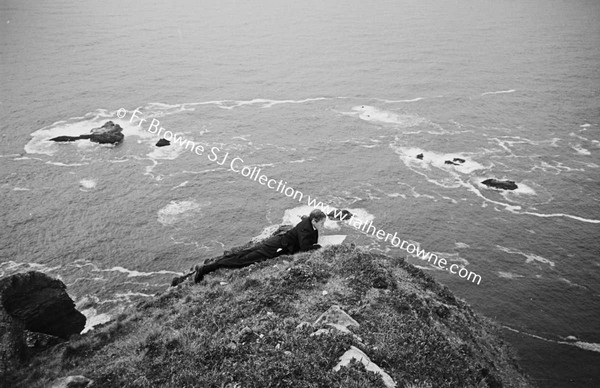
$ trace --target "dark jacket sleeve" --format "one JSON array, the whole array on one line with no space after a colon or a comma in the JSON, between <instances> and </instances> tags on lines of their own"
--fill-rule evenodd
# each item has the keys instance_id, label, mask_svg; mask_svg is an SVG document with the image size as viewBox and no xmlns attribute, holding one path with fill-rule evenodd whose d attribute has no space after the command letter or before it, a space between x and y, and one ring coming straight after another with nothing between
<instances>
[{"instance_id":1,"label":"dark jacket sleeve","mask_svg":"<svg viewBox=\"0 0 600 388\"><path fill-rule=\"evenodd\" d=\"M309 220L305 219L299 224L298 235L298 246L300 251L307 251L317 249L321 247L317 244L318 240L318 231L314 230Z\"/></svg>"},{"instance_id":2,"label":"dark jacket sleeve","mask_svg":"<svg viewBox=\"0 0 600 388\"><path fill-rule=\"evenodd\" d=\"M285 234L282 239L282 246L286 248L289 253L293 254L302 251L307 251L320 248L320 246L316 244L318 240L318 231L313 229L310 222L307 217Z\"/></svg>"}]
</instances>

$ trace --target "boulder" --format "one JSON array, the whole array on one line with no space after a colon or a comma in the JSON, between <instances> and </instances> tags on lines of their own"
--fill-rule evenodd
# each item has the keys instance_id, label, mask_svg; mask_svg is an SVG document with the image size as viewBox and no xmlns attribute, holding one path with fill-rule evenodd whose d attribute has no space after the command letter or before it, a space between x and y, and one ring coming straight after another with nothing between
<instances>
[{"instance_id":1,"label":"boulder","mask_svg":"<svg viewBox=\"0 0 600 388\"><path fill-rule=\"evenodd\" d=\"M162 138L156 143L156 147L162 147L170 145L170 141L167 140L163 138Z\"/></svg>"},{"instance_id":2,"label":"boulder","mask_svg":"<svg viewBox=\"0 0 600 388\"><path fill-rule=\"evenodd\" d=\"M62 281L52 278L41 272L32 271L25 273L21 273L0 279L0 308L13 318L23 323L27 330L46 334L62 338L67 338L72 335L80 333L85 326L86 320L85 316L75 309L75 304L66 291L66 287Z\"/></svg>"},{"instance_id":3,"label":"boulder","mask_svg":"<svg viewBox=\"0 0 600 388\"><path fill-rule=\"evenodd\" d=\"M514 181L506 180L499 180L491 178L483 181L481 183L489 187L491 187L506 190L514 190L518 188L518 187Z\"/></svg>"},{"instance_id":4,"label":"boulder","mask_svg":"<svg viewBox=\"0 0 600 388\"><path fill-rule=\"evenodd\" d=\"M102 144L119 144L125 136L121 133L123 129L117 124L115 124L111 121L107 121L103 126L91 129L92 135L91 133L90 139L92 142L96 142Z\"/></svg>"},{"instance_id":5,"label":"boulder","mask_svg":"<svg viewBox=\"0 0 600 388\"><path fill-rule=\"evenodd\" d=\"M337 218L334 211L332 211L327 215L330 220L337 220L339 221L352 219L353 215L350 211L344 209L340 212L342 213L337 215Z\"/></svg>"},{"instance_id":6,"label":"boulder","mask_svg":"<svg viewBox=\"0 0 600 388\"><path fill-rule=\"evenodd\" d=\"M465 159L459 158L453 158L453 162L457 162L463 164L461 163L465 163Z\"/></svg>"},{"instance_id":7,"label":"boulder","mask_svg":"<svg viewBox=\"0 0 600 388\"><path fill-rule=\"evenodd\" d=\"M422 154L424 153L421 153L417 155L416 158L422 160L423 160L424 155Z\"/></svg>"},{"instance_id":8,"label":"boulder","mask_svg":"<svg viewBox=\"0 0 600 388\"><path fill-rule=\"evenodd\" d=\"M453 161L446 160L444 163L450 165L460 165L460 163L457 163Z\"/></svg>"}]
</instances>

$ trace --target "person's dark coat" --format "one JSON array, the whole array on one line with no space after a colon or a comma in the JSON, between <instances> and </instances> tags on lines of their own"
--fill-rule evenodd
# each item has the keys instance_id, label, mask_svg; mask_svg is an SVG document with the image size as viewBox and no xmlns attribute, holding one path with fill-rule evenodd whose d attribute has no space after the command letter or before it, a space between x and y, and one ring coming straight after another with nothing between
<instances>
[{"instance_id":1,"label":"person's dark coat","mask_svg":"<svg viewBox=\"0 0 600 388\"><path fill-rule=\"evenodd\" d=\"M309 218L307 216L293 228L282 235L274 236L254 247L242 250L231 254L225 255L213 262L204 265L198 269L198 273L194 280L197 282L206 274L221 268L241 268L259 262L285 254L292 254L303 251L308 251L320 248L318 244L318 230L314 229Z\"/></svg>"},{"instance_id":2,"label":"person's dark coat","mask_svg":"<svg viewBox=\"0 0 600 388\"><path fill-rule=\"evenodd\" d=\"M317 244L318 240L318 230L314 229L311 222L307 216L293 228L285 233L280 239L278 243L282 249L286 250L288 254L291 254L317 249L321 247ZM264 242L267 243L270 239ZM276 236L271 239L275 239Z\"/></svg>"}]
</instances>

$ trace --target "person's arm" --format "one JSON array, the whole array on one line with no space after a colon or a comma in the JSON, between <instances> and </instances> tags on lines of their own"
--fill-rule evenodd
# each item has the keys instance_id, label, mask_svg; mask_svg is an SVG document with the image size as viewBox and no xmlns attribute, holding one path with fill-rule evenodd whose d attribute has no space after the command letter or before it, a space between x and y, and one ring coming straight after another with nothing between
<instances>
[{"instance_id":1,"label":"person's arm","mask_svg":"<svg viewBox=\"0 0 600 388\"><path fill-rule=\"evenodd\" d=\"M302 251L308 251L318 249L322 247L317 243L318 239L318 231L313 230L310 224L308 226L298 230L298 234L299 250Z\"/></svg>"}]
</instances>

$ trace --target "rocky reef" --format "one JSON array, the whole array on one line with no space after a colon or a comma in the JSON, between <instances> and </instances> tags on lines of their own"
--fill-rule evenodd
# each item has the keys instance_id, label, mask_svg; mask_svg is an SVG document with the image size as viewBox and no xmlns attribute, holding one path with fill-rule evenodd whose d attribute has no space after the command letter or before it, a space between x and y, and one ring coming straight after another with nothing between
<instances>
[{"instance_id":1,"label":"rocky reef","mask_svg":"<svg viewBox=\"0 0 600 388\"><path fill-rule=\"evenodd\" d=\"M88 138L90 141L102 144L119 144L124 138L122 131L123 129L117 124L115 124L111 121L107 121L103 126L91 129L90 134L85 134L78 136L59 136L48 140L58 142L70 142Z\"/></svg>"}]
</instances>

